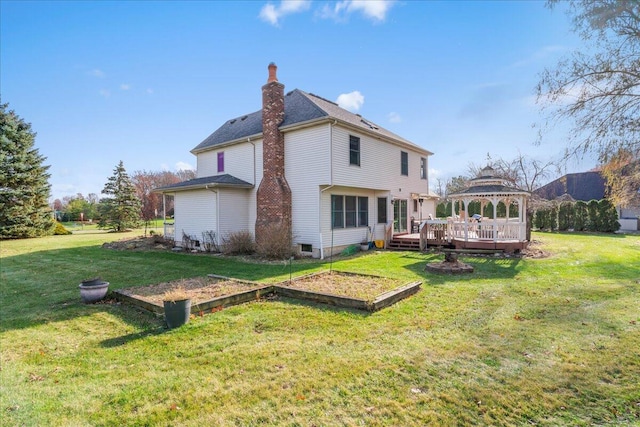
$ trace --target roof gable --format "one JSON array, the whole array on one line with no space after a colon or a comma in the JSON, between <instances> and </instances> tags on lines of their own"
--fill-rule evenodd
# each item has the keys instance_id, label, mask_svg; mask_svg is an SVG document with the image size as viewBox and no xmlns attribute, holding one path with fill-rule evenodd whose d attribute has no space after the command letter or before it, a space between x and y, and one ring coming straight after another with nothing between
<instances>
[{"instance_id":1,"label":"roof gable","mask_svg":"<svg viewBox=\"0 0 640 427\"><path fill-rule=\"evenodd\" d=\"M361 115L352 113L340 107L335 103L313 94L307 93L298 89L285 94L285 117L279 128L285 128L302 123L325 119L334 119L362 129L366 132L374 132L386 137L415 147L421 151L426 150L409 141L365 119ZM257 111L227 121L192 150L194 154L198 152L229 143L241 141L252 136L262 135L262 110Z\"/></svg>"}]
</instances>

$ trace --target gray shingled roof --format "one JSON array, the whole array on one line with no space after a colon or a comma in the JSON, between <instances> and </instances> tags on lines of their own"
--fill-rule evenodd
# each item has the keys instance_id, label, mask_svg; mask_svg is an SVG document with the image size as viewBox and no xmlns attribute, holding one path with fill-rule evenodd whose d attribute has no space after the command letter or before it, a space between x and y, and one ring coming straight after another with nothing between
<instances>
[{"instance_id":1,"label":"gray shingled roof","mask_svg":"<svg viewBox=\"0 0 640 427\"><path fill-rule=\"evenodd\" d=\"M535 194L545 199L552 200L565 194L569 194L573 199L582 201L599 200L605 197L606 193L606 182L600 172L596 171L588 171L588 172L568 174L549 183L536 190Z\"/></svg>"},{"instance_id":2,"label":"gray shingled roof","mask_svg":"<svg viewBox=\"0 0 640 427\"><path fill-rule=\"evenodd\" d=\"M502 185L478 185L476 186L472 186L464 190L454 193L453 193L448 196L454 196L484 194L530 194L526 191L515 187L513 187Z\"/></svg>"},{"instance_id":3,"label":"gray shingled roof","mask_svg":"<svg viewBox=\"0 0 640 427\"><path fill-rule=\"evenodd\" d=\"M340 107L335 103L315 95L296 89L285 95L285 118L279 128L283 129L300 123L325 119L335 119L359 127L368 132L378 133L382 136L393 139L412 146L421 151L429 153L428 151L405 139L363 118ZM226 122L192 150L194 154L205 149L262 134L262 114L260 110L255 112L232 119Z\"/></svg>"},{"instance_id":4,"label":"gray shingled roof","mask_svg":"<svg viewBox=\"0 0 640 427\"><path fill-rule=\"evenodd\" d=\"M465 189L448 195L455 198L460 196L471 195L506 194L524 194L529 195L530 193L525 190L512 186L504 185L504 179L495 173L495 170L489 166L483 168L479 176L470 180L470 186Z\"/></svg>"},{"instance_id":5,"label":"gray shingled roof","mask_svg":"<svg viewBox=\"0 0 640 427\"><path fill-rule=\"evenodd\" d=\"M184 181L175 184L154 189L154 192L163 192L174 191L189 190L201 188L206 188L207 186L216 187L252 188L253 184L227 174L211 176Z\"/></svg>"}]
</instances>

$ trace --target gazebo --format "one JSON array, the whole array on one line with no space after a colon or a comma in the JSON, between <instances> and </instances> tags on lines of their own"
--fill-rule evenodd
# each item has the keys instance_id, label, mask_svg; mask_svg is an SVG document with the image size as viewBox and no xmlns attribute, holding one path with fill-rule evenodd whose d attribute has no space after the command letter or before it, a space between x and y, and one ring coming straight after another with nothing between
<instances>
[{"instance_id":1,"label":"gazebo","mask_svg":"<svg viewBox=\"0 0 640 427\"><path fill-rule=\"evenodd\" d=\"M530 196L529 192L510 185L501 177L496 174L493 168L488 166L481 170L480 176L471 180L468 188L448 196L452 203L451 215L445 220L428 220L421 230L421 247L432 245L449 245L459 249L478 249L501 250L507 252L516 252L526 248L528 244L526 231L527 221L527 202ZM468 214L470 207L478 211L472 215Z\"/></svg>"}]
</instances>

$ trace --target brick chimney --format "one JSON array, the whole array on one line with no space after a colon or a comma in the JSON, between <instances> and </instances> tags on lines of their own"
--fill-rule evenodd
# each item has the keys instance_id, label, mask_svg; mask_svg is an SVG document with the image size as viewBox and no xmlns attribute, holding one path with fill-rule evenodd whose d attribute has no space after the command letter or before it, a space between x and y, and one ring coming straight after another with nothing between
<instances>
[{"instance_id":1,"label":"brick chimney","mask_svg":"<svg viewBox=\"0 0 640 427\"><path fill-rule=\"evenodd\" d=\"M265 243L268 236L268 232L274 228L280 228L289 233L291 232L291 191L285 176L284 136L279 129L279 125L283 122L285 114L284 109L284 85L278 82L276 73L277 67L273 62L268 65L269 75L267 82L262 88L262 116L263 138L263 176L257 192L257 212L255 234L257 244Z\"/></svg>"}]
</instances>

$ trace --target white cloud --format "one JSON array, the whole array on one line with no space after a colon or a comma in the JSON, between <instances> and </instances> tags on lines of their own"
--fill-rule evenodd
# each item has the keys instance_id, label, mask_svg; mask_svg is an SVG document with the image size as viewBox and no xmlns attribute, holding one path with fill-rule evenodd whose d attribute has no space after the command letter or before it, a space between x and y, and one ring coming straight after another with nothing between
<instances>
[{"instance_id":1,"label":"white cloud","mask_svg":"<svg viewBox=\"0 0 640 427\"><path fill-rule=\"evenodd\" d=\"M358 91L354 91L349 93L339 95L336 101L340 107L353 112L357 111L361 108L364 103L364 96Z\"/></svg>"},{"instance_id":2,"label":"white cloud","mask_svg":"<svg viewBox=\"0 0 640 427\"><path fill-rule=\"evenodd\" d=\"M105 98L109 98L111 96L111 92L109 90L105 89L101 89L99 92L99 94Z\"/></svg>"},{"instance_id":3,"label":"white cloud","mask_svg":"<svg viewBox=\"0 0 640 427\"><path fill-rule=\"evenodd\" d=\"M185 162L180 161L176 163L175 168L177 171L182 170L195 170L195 168L191 165L190 164Z\"/></svg>"},{"instance_id":4,"label":"white cloud","mask_svg":"<svg viewBox=\"0 0 640 427\"><path fill-rule=\"evenodd\" d=\"M388 118L389 122L394 123L398 123L402 122L402 118L401 117L398 113L394 112L392 112L388 114Z\"/></svg>"},{"instance_id":5,"label":"white cloud","mask_svg":"<svg viewBox=\"0 0 640 427\"><path fill-rule=\"evenodd\" d=\"M95 77L102 78L106 77L106 75L102 70L98 69L94 69L90 71L89 74Z\"/></svg>"},{"instance_id":6,"label":"white cloud","mask_svg":"<svg viewBox=\"0 0 640 427\"><path fill-rule=\"evenodd\" d=\"M131 86L130 84L123 83L120 85L120 89L124 91L129 90L130 90Z\"/></svg>"},{"instance_id":7,"label":"white cloud","mask_svg":"<svg viewBox=\"0 0 640 427\"><path fill-rule=\"evenodd\" d=\"M279 5L275 5L269 2L261 9L259 16L262 20L271 24L271 25L278 26L280 21L284 16L304 11L310 8L310 0L282 0Z\"/></svg>"},{"instance_id":8,"label":"white cloud","mask_svg":"<svg viewBox=\"0 0 640 427\"><path fill-rule=\"evenodd\" d=\"M376 22L384 22L389 11L395 4L397 0L344 0L338 2L332 7L328 4L324 5L319 14L323 18L333 19L337 21L341 21L346 20L347 16L353 13L360 13L367 18Z\"/></svg>"}]
</instances>

